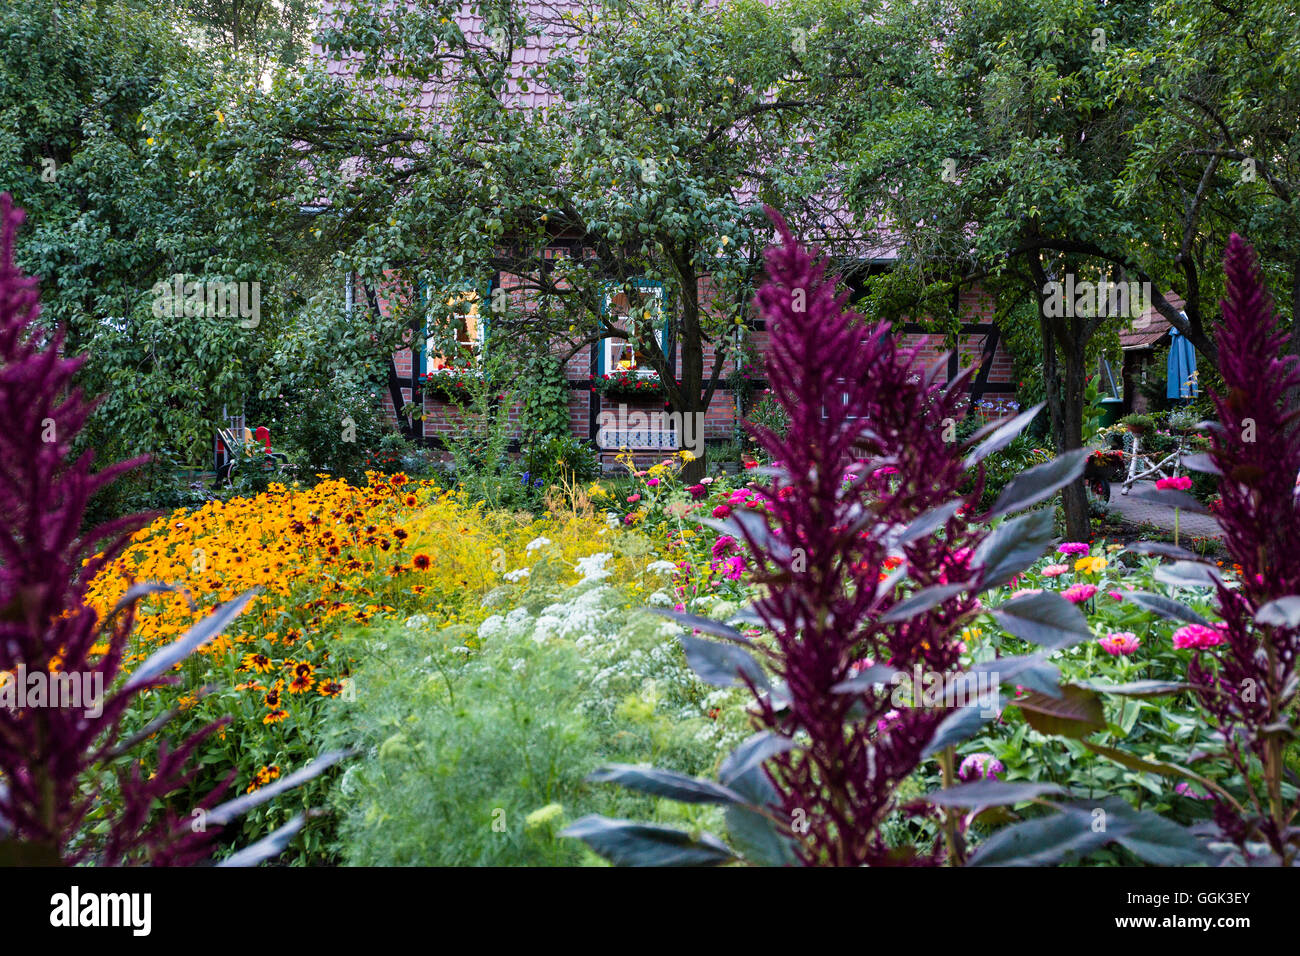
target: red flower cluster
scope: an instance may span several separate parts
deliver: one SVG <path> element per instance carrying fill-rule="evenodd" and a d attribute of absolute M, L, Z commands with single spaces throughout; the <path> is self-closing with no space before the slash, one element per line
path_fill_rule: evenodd
<path fill-rule="evenodd" d="M 663 384 L 658 374 L 642 375 L 632 369 L 621 369 L 601 376 L 595 380 L 596 386 L 601 391 L 613 393 L 657 395 L 663 391 Z"/>

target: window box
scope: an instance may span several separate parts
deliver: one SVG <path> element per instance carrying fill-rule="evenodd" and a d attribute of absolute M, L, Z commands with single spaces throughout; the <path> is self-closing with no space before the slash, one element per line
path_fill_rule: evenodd
<path fill-rule="evenodd" d="M 595 387 L 603 393 L 613 396 L 647 398 L 651 399 L 661 397 L 664 392 L 663 384 L 658 374 L 652 371 L 636 369 L 621 369 L 595 378 Z"/>

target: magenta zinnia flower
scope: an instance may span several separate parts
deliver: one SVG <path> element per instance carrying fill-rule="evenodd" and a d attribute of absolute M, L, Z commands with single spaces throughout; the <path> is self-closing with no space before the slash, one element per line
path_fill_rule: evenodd
<path fill-rule="evenodd" d="M 1004 765 L 990 753 L 980 752 L 966 757 L 959 766 L 958 777 L 963 781 L 968 782 L 980 779 L 994 779 L 1005 770 Z"/>
<path fill-rule="evenodd" d="M 1089 584 L 1075 584 L 1068 588 L 1064 589 L 1061 593 L 1066 600 L 1076 604 L 1082 603 L 1088 601 L 1097 593 L 1098 589 L 1095 585 Z"/>
<path fill-rule="evenodd" d="M 1090 553 L 1090 547 L 1088 544 L 1079 542 L 1067 542 L 1060 545 L 1057 549 L 1058 553 L 1066 555 L 1081 555 Z"/>
<path fill-rule="evenodd" d="M 1190 477 L 1184 476 L 1165 478 L 1158 479 L 1155 483 L 1156 489 L 1171 489 L 1183 491 L 1187 491 L 1191 488 L 1192 484 Z"/>
<path fill-rule="evenodd" d="M 1223 642 L 1222 629 L 1195 624 L 1188 624 L 1178 629 L 1173 636 L 1174 647 L 1178 649 L 1198 649 L 1216 646 Z"/>
<path fill-rule="evenodd" d="M 1139 639 L 1131 632 L 1112 632 L 1106 637 L 1099 639 L 1099 643 L 1105 651 L 1113 656 L 1127 656 L 1137 651 L 1140 643 Z"/>
<path fill-rule="evenodd" d="M 744 558 L 740 556 L 734 556 L 723 562 L 723 576 L 729 580 L 739 580 L 746 568 Z"/>
<path fill-rule="evenodd" d="M 737 550 L 737 544 L 736 539 L 732 536 L 723 534 L 714 543 L 711 548 L 711 553 L 714 558 L 719 560 Z"/>

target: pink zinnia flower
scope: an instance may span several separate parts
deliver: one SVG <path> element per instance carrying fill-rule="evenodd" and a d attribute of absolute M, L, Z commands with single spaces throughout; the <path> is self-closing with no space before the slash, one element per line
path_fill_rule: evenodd
<path fill-rule="evenodd" d="M 652 478 L 647 481 L 647 486 L 652 487 L 656 487 L 660 483 L 660 479 L 656 478 Z"/>
<path fill-rule="evenodd" d="M 1178 649 L 1198 649 L 1216 646 L 1223 641 L 1221 629 L 1194 624 L 1188 624 L 1175 631 L 1173 637 L 1174 647 Z"/>
<path fill-rule="evenodd" d="M 1090 547 L 1087 543 L 1075 542 L 1067 542 L 1060 545 L 1057 549 L 1058 553 L 1068 555 L 1084 555 L 1090 553 Z"/>
<path fill-rule="evenodd" d="M 1014 599 L 1020 597 L 1035 594 L 1042 593 L 1042 588 L 1024 588 L 1015 591 L 1010 594 L 1010 599 Z"/>
<path fill-rule="evenodd" d="M 693 500 L 699 500 L 705 497 L 708 491 L 703 483 L 688 486 L 686 490 L 691 496 Z"/>
<path fill-rule="evenodd" d="M 1053 564 L 1045 566 L 1041 571 L 1041 574 L 1046 577 L 1056 577 L 1069 571 L 1069 566 L 1064 564 Z"/>
<path fill-rule="evenodd" d="M 1190 477 L 1184 476 L 1165 478 L 1158 479 L 1155 484 L 1157 489 L 1171 489 L 1183 491 L 1187 491 L 1191 488 L 1192 484 Z"/>
<path fill-rule="evenodd" d="M 1098 589 L 1095 585 L 1089 584 L 1075 584 L 1065 589 L 1061 593 L 1064 598 L 1072 603 L 1078 604 L 1088 601 L 1097 593 Z"/>
<path fill-rule="evenodd" d="M 728 517 L 730 513 L 730 509 L 725 504 L 718 504 L 712 511 L 713 518 L 724 519 Z"/>
<path fill-rule="evenodd" d="M 1123 596 L 1121 592 L 1115 590 L 1111 590 L 1107 592 L 1109 597 L 1116 601 L 1123 601 Z"/>
<path fill-rule="evenodd" d="M 627 497 L 627 503 L 633 503 L 637 502 L 641 500 L 641 495 L 637 494 L 632 494 Z"/>
<path fill-rule="evenodd" d="M 1113 656 L 1126 656 L 1136 652 L 1140 643 L 1139 639 L 1131 632 L 1112 632 L 1106 637 L 1100 639 L 1099 643 L 1105 651 Z"/>
<path fill-rule="evenodd" d="M 734 556 L 723 562 L 723 575 L 726 579 L 735 581 L 740 579 L 746 568 L 744 558 L 740 556 Z"/>
<path fill-rule="evenodd" d="M 735 538 L 729 535 L 721 535 L 714 543 L 711 548 L 711 553 L 715 559 L 720 559 L 729 554 L 737 550 Z"/>
<path fill-rule="evenodd" d="M 967 756 L 960 765 L 958 772 L 959 779 L 968 782 L 979 779 L 996 779 L 997 774 L 1004 772 L 1004 765 L 991 754 L 982 752 Z"/>

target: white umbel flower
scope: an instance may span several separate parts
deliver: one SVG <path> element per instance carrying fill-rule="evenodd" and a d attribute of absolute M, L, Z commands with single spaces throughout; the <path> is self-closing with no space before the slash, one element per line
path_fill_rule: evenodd
<path fill-rule="evenodd" d="M 604 565 L 613 557 L 612 553 L 606 552 L 598 552 L 587 557 L 578 559 L 576 566 L 576 571 L 583 580 L 598 580 L 609 575 L 609 572 L 604 569 Z"/>

